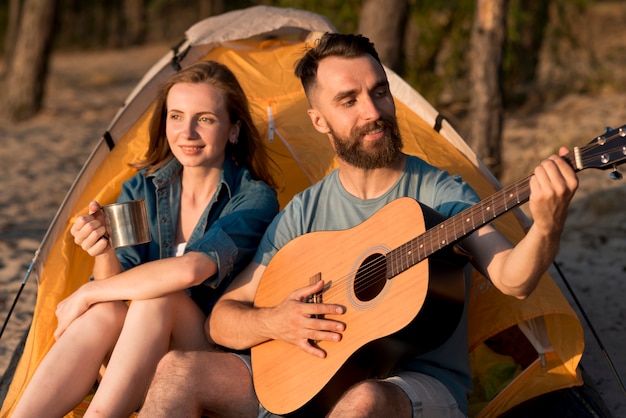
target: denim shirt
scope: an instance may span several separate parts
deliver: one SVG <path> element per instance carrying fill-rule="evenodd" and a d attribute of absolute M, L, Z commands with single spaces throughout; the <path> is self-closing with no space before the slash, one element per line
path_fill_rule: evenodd
<path fill-rule="evenodd" d="M 202 214 L 186 244 L 185 253 L 192 251 L 201 252 L 217 263 L 218 273 L 206 279 L 203 284 L 189 288 L 188 292 L 197 304 L 208 314 L 213 305 L 239 271 L 249 263 L 265 230 L 278 211 L 279 206 L 275 191 L 264 182 L 252 179 L 249 170 L 239 167 L 227 156 L 224 163 L 216 192 Z M 173 157 L 168 163 L 154 173 L 149 175 L 143 170 L 124 183 L 118 201 L 145 199 L 151 238 L 151 242 L 135 246 L 118 248 L 115 252 L 125 270 L 146 262 L 174 256 L 176 231 L 180 209 L 182 164 Z"/>

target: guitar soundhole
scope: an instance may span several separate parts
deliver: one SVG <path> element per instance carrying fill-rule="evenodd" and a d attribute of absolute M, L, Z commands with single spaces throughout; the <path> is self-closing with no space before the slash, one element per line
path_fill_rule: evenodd
<path fill-rule="evenodd" d="M 354 293 L 359 300 L 364 302 L 373 300 L 383 289 L 386 283 L 386 265 L 385 256 L 381 254 L 373 254 L 366 258 L 359 268 L 356 275 L 354 285 Z"/>

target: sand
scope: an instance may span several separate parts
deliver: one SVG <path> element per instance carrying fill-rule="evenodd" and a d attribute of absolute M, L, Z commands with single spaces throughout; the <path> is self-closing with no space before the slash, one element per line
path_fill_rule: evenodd
<path fill-rule="evenodd" d="M 80 168 L 124 100 L 143 75 L 168 49 L 168 45 L 153 45 L 141 48 L 93 53 L 59 53 L 54 56 L 44 109 L 37 117 L 24 123 L 0 125 L 0 176 L 2 183 L 0 195 L 0 318 L 3 322 L 20 286 L 29 264 L 48 226 Z M 626 358 L 622 351 L 626 346 L 626 305 L 621 302 L 626 295 L 626 212 L 623 207 L 626 200 L 626 180 L 612 181 L 606 171 L 590 170 L 580 173 L 581 187 L 572 203 L 560 253 L 557 260 L 619 373 L 626 374 Z M 507 184 L 528 174 L 534 165 L 561 145 L 584 145 L 601 132 L 606 125 L 619 126 L 626 123 L 626 97 L 617 89 L 607 89 L 592 96 L 571 95 L 558 100 L 540 113 L 506 114 L 504 134 L 506 171 L 502 183 Z M 614 416 L 626 416 L 626 399 L 586 323 L 580 316 L 586 331 L 586 347 L 583 364 Z M 36 281 L 31 278 L 27 283 L 0 343 L 0 373 L 4 374 L 12 355 L 30 323 L 36 295 Z M 573 300 L 559 278 L 554 276 L 568 299 Z"/>

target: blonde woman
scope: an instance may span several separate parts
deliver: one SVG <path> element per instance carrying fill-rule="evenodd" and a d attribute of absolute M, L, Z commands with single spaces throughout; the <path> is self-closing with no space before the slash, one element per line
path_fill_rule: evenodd
<path fill-rule="evenodd" d="M 40 365 L 16 408 L 13 417 L 61 417 L 80 403 L 94 385 L 101 363 L 108 361 L 106 371 L 85 416 L 127 416 L 140 406 L 159 360 L 170 350 L 210 350 L 214 345 L 205 337 L 204 322 L 213 305 L 234 276 L 249 262 L 265 229 L 278 211 L 278 203 L 268 167 L 270 162 L 250 115 L 246 97 L 236 78 L 228 68 L 216 62 L 201 62 L 184 69 L 170 78 L 159 91 L 150 127 L 150 143 L 146 159 L 135 164 L 139 172 L 125 183 L 118 201 L 146 199 L 152 242 L 114 250 L 105 236 L 104 218 L 97 202 L 91 202 L 88 214 L 79 217 L 71 228 L 76 244 L 95 258 L 93 279 L 59 304 L 57 309 L 58 327 L 54 333 L 57 341 Z"/>

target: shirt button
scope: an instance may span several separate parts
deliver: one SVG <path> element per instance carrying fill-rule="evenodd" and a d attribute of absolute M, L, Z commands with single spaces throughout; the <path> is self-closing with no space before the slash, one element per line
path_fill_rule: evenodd
<path fill-rule="evenodd" d="M 161 220 L 162 223 L 166 223 L 167 222 L 167 218 L 165 217 L 164 216 Z"/>

